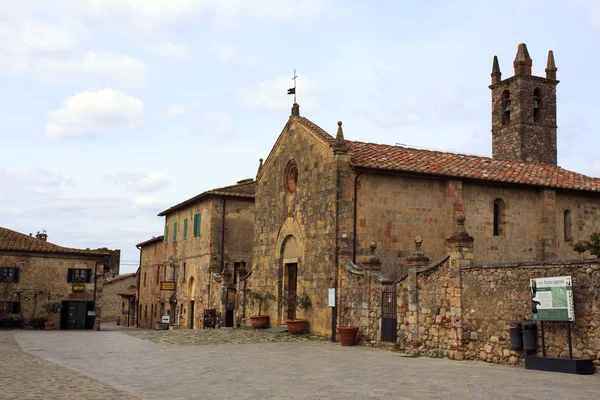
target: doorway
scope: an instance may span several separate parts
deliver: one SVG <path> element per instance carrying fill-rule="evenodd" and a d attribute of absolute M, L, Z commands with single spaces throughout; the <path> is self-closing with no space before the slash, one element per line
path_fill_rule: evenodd
<path fill-rule="evenodd" d="M 227 291 L 226 308 L 225 323 L 225 327 L 234 327 L 234 315 L 236 304 L 236 288 L 228 288 Z"/>
<path fill-rule="evenodd" d="M 193 300 L 190 301 L 189 314 L 189 327 L 190 329 L 194 329 L 194 324 L 195 306 L 195 301 Z"/>
<path fill-rule="evenodd" d="M 87 317 L 88 311 L 93 311 L 93 302 L 79 301 L 63 301 L 62 304 L 60 329 L 93 329 L 94 316 Z"/>
<path fill-rule="evenodd" d="M 396 286 L 385 286 L 382 292 L 382 315 L 381 336 L 381 340 L 395 343 L 397 340 L 397 329 L 398 331 L 397 322 L 397 301 Z"/>
<path fill-rule="evenodd" d="M 287 319 L 292 320 L 296 319 L 296 302 L 297 280 L 297 263 L 290 264 L 286 264 L 287 278 L 287 288 L 286 292 L 287 298 Z"/>

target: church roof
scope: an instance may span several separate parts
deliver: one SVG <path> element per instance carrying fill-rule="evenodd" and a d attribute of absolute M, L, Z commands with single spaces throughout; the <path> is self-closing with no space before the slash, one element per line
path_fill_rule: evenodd
<path fill-rule="evenodd" d="M 578 190 L 600 192 L 600 179 L 573 172 L 554 165 L 530 162 L 508 161 L 485 157 L 438 151 L 424 150 L 407 147 L 346 140 L 348 151 L 351 156 L 351 162 L 353 166 L 378 170 L 403 172 L 432 175 L 451 178 L 484 180 L 488 181 L 541 186 L 551 188 Z M 336 139 L 321 128 L 304 117 L 297 118 L 299 123 L 309 129 L 332 148 Z"/>
<path fill-rule="evenodd" d="M 239 181 L 234 185 L 227 186 L 206 191 L 200 194 L 175 205 L 159 213 L 158 216 L 164 216 L 170 213 L 211 195 L 226 197 L 253 198 L 255 197 L 255 180 L 250 178 Z"/>
<path fill-rule="evenodd" d="M 0 251 L 19 251 L 34 252 L 57 253 L 80 254 L 109 256 L 111 254 L 107 251 L 101 250 L 79 249 L 63 247 L 46 241 L 33 236 L 26 235 L 6 228 L 0 227 Z"/>

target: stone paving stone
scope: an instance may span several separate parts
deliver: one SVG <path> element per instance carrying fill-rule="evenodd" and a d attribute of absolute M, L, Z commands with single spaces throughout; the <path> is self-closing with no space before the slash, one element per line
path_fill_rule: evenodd
<path fill-rule="evenodd" d="M 365 347 L 344 347 L 324 341 L 313 340 L 261 342 L 247 343 L 256 332 L 250 333 L 238 330 L 215 332 L 188 331 L 150 332 L 81 332 L 69 331 L 43 332 L 19 332 L 14 334 L 22 349 L 43 359 L 87 375 L 97 382 L 108 383 L 116 390 L 136 394 L 139 398 L 148 400 L 223 399 L 473 399 L 479 400 L 514 399 L 595 399 L 600 399 L 600 375 L 582 376 L 529 371 L 520 367 L 502 366 L 476 362 L 403 357 L 397 353 Z M 245 340 L 244 344 L 234 344 L 233 340 Z M 140 340 L 138 336 L 146 337 L 150 340 Z M 267 340 L 256 336 L 256 340 Z"/>
<path fill-rule="evenodd" d="M 14 332 L 0 332 L 0 352 L 1 356 L 0 369 L 0 380 L 2 384 L 0 391 L 0 399 L 7 400 L 51 399 L 64 400 L 102 400 L 106 399 L 133 400 L 139 399 L 138 397 L 116 389 L 109 385 L 67 368 L 25 352 L 20 349 L 13 337 Z"/>

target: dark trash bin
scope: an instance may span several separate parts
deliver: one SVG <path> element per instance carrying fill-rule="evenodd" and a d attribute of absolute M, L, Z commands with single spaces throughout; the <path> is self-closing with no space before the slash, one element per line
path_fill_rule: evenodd
<path fill-rule="evenodd" d="M 523 349 L 526 351 L 535 351 L 537 347 L 537 324 L 533 322 L 525 322 L 522 324 L 523 330 Z"/>
<path fill-rule="evenodd" d="M 120 326 L 120 318 L 117 318 L 116 322 L 118 326 L 119 324 Z"/>
<path fill-rule="evenodd" d="M 523 340 L 522 325 L 521 321 L 511 321 L 510 326 L 510 348 L 514 350 L 523 350 Z"/>

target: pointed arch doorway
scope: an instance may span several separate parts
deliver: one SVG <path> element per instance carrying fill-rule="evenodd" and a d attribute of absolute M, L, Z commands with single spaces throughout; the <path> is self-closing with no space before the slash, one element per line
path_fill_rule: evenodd
<path fill-rule="evenodd" d="M 190 329 L 194 329 L 195 311 L 195 291 L 196 287 L 193 275 L 189 280 L 188 285 L 188 295 L 190 299 L 188 310 L 189 311 L 188 318 L 188 326 Z"/>
<path fill-rule="evenodd" d="M 296 318 L 296 298 L 298 283 L 298 265 L 300 256 L 299 253 L 299 245 L 296 239 L 293 235 L 288 235 L 285 240 L 282 247 L 283 271 L 282 293 L 286 298 L 287 307 L 284 304 L 282 312 L 284 318 L 282 322 L 286 319 L 292 320 Z"/>

